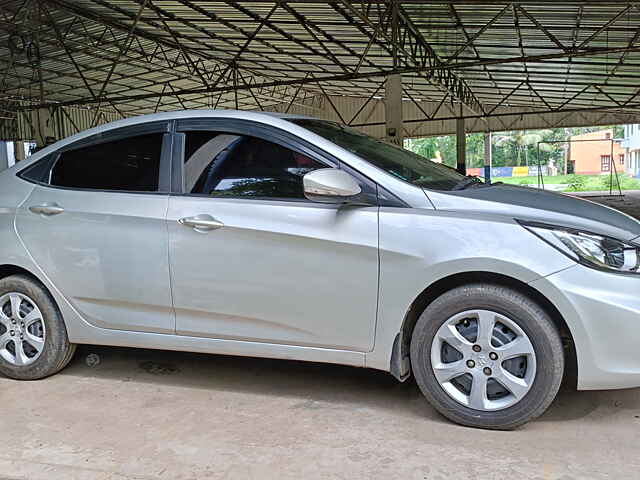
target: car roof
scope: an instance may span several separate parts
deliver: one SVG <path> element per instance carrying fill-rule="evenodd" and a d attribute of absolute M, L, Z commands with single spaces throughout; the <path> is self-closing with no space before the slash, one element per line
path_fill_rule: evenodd
<path fill-rule="evenodd" d="M 290 124 L 286 121 L 297 119 L 315 119 L 315 117 L 275 112 L 244 111 L 227 109 L 191 109 L 165 112 L 136 116 L 119 120 L 98 126 L 78 133 L 54 143 L 32 155 L 29 160 L 36 160 L 66 145 L 88 137 L 121 128 L 159 121 L 165 121 L 194 118 L 221 118 L 240 119 L 262 123 L 289 130 Z"/>
<path fill-rule="evenodd" d="M 188 110 L 166 112 L 137 116 L 101 125 L 66 138 L 44 148 L 23 161 L 18 163 L 6 171 L 14 170 L 19 171 L 27 168 L 47 155 L 83 139 L 116 129 L 158 121 L 165 121 L 194 118 L 224 118 L 245 120 L 265 124 L 286 131 L 315 145 L 324 151 L 362 173 L 374 181 L 384 184 L 387 189 L 404 200 L 409 197 L 413 203 L 421 205 L 428 200 L 422 189 L 409 184 L 398 178 L 373 166 L 366 161 L 347 149 L 340 146 L 301 125 L 290 122 L 295 119 L 322 120 L 315 117 L 295 114 L 288 114 L 276 112 L 263 112 L 231 110 L 194 109 Z"/>
<path fill-rule="evenodd" d="M 190 109 L 141 115 L 111 122 L 79 133 L 79 135 L 85 136 L 118 128 L 134 125 L 159 121 L 164 121 L 193 118 L 225 118 L 244 119 L 263 123 L 272 124 L 279 119 L 285 120 L 300 119 L 313 119 L 313 117 L 295 114 L 291 114 L 275 112 L 253 111 L 246 111 L 227 109 Z"/>

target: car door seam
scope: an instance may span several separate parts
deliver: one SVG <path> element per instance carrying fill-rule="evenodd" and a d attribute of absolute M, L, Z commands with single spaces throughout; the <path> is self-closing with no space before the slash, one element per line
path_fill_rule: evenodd
<path fill-rule="evenodd" d="M 166 233 L 167 247 L 167 263 L 169 279 L 169 290 L 171 305 L 171 310 L 173 318 L 173 334 L 177 336 L 177 317 L 176 308 L 174 300 L 173 283 L 173 275 L 171 257 L 171 240 L 168 215 L 169 217 L 170 204 L 172 196 L 168 194 L 167 198 L 167 202 L 164 217 L 164 224 Z"/>

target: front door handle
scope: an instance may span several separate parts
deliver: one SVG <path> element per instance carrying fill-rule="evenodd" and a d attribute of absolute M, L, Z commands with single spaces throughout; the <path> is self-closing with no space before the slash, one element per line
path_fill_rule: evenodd
<path fill-rule="evenodd" d="M 60 214 L 64 212 L 64 208 L 55 203 L 47 203 L 39 205 L 35 205 L 28 208 L 32 213 L 39 214 L 47 216 L 51 216 Z"/>
<path fill-rule="evenodd" d="M 197 231 L 205 232 L 221 228 L 224 224 L 210 215 L 206 214 L 196 215 L 196 216 L 180 218 L 177 222 L 182 225 L 190 227 Z"/>

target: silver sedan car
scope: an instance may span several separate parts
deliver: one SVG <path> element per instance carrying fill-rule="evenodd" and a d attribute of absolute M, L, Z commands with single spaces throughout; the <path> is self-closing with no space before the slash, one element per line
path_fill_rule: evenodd
<path fill-rule="evenodd" d="M 640 387 L 640 223 L 620 212 L 568 196 L 500 184 L 489 185 L 338 124 L 313 118 L 232 111 L 184 111 L 137 117 L 98 127 L 56 143 L 0 174 L 0 372 L 14 379 L 38 379 L 58 372 L 71 360 L 76 344 L 99 344 L 338 363 L 387 371 L 402 381 L 413 375 L 427 400 L 445 416 L 464 425 L 500 429 L 514 428 L 542 414 L 555 398 L 565 372 L 573 372 L 579 389 Z"/>

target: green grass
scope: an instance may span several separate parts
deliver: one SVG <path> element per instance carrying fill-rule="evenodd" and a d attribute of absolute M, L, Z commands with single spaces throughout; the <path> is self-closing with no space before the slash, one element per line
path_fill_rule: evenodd
<path fill-rule="evenodd" d="M 544 184 L 555 185 L 565 184 L 566 188 L 559 190 L 564 192 L 583 191 L 608 191 L 610 175 L 559 175 L 557 176 L 543 176 Z M 537 186 L 538 182 L 538 178 L 534 176 L 528 176 L 524 177 L 496 177 L 491 180 L 496 182 L 500 181 L 508 184 Z M 640 180 L 619 173 L 620 186 L 622 190 L 640 190 Z M 613 189 L 617 190 L 618 185 L 615 178 L 613 178 Z"/>

